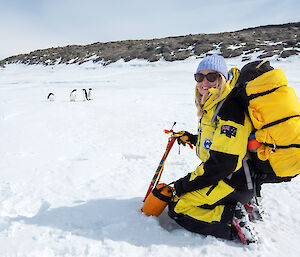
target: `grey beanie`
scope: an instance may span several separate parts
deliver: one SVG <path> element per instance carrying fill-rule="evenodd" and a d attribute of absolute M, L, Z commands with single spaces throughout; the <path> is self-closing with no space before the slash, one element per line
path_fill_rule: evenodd
<path fill-rule="evenodd" d="M 228 78 L 228 69 L 225 60 L 222 56 L 214 54 L 215 55 L 208 56 L 203 59 L 198 66 L 198 67 L 195 74 L 202 70 L 213 70 L 218 72 L 224 75 L 224 76 L 227 82 Z"/>

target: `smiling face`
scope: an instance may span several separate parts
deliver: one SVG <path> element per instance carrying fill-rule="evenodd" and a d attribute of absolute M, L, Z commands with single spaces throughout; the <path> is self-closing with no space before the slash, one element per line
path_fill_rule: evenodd
<path fill-rule="evenodd" d="M 215 81 L 211 82 L 207 80 L 207 77 L 204 77 L 203 81 L 199 82 L 197 82 L 196 87 L 201 96 L 207 93 L 210 88 L 216 88 L 218 84 L 218 76 L 217 79 Z M 202 75 L 207 75 L 209 73 L 215 73 L 215 71 L 213 70 L 202 70 L 198 73 L 204 74 Z"/>

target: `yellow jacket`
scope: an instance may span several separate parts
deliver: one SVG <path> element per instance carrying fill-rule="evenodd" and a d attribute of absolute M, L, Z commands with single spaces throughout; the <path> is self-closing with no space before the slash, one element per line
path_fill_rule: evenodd
<path fill-rule="evenodd" d="M 175 182 L 175 189 L 178 196 L 184 193 L 193 191 L 213 185 L 217 185 L 219 181 L 223 180 L 234 188 L 245 189 L 246 182 L 242 180 L 240 176 L 230 175 L 238 172 L 243 172 L 242 168 L 242 161 L 246 154 L 247 148 L 248 138 L 253 128 L 249 118 L 245 113 L 243 108 L 240 103 L 235 97 L 230 95 L 238 77 L 239 69 L 234 69 L 234 78 L 227 83 L 225 89 L 222 94 L 218 97 L 218 89 L 210 89 L 210 95 L 203 107 L 203 116 L 200 122 L 200 126 L 196 148 L 196 152 L 202 163 L 197 167 L 195 171 L 182 178 Z M 224 98 L 226 98 L 216 118 L 216 121 L 212 122 L 212 119 L 218 105 Z"/>

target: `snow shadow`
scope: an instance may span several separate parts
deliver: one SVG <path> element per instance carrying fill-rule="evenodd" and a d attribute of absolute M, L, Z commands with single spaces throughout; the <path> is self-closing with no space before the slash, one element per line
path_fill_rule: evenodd
<path fill-rule="evenodd" d="M 49 209 L 42 212 L 38 212 L 35 216 L 31 217 L 19 216 L 10 220 L 12 222 L 23 222 L 26 224 L 56 228 L 63 231 L 71 232 L 72 234 L 100 241 L 110 239 L 114 241 L 124 241 L 137 246 L 147 246 L 163 244 L 180 247 L 206 245 L 215 243 L 215 239 L 211 237 L 206 237 L 191 233 L 178 226 L 175 222 L 168 217 L 166 210 L 158 217 L 146 217 L 140 210 L 142 203 L 142 198 L 124 199 L 126 200 L 108 199 L 91 200 L 86 202 L 76 201 L 77 205 L 69 207 L 62 207 L 54 209 Z"/>

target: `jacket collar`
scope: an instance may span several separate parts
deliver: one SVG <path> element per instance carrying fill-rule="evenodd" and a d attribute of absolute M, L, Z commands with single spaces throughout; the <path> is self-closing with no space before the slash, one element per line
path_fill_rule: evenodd
<path fill-rule="evenodd" d="M 203 108 L 202 106 L 203 111 L 209 111 L 213 108 L 220 102 L 225 98 L 227 97 L 227 96 L 231 91 L 233 87 L 232 86 L 228 81 L 225 85 L 223 93 L 220 96 L 219 93 L 219 89 L 213 88 L 209 89 L 209 95 L 207 100 L 203 106 Z"/>

